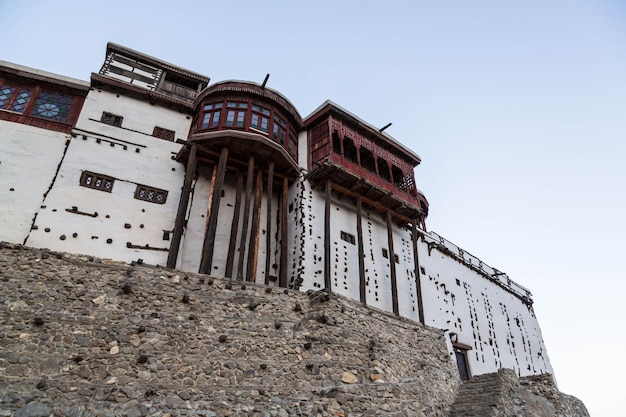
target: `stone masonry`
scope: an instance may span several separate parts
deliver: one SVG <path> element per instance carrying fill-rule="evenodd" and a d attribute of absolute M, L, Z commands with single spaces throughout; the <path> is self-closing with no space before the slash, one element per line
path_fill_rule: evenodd
<path fill-rule="evenodd" d="M 550 375 L 520 379 L 507 370 L 461 383 L 455 366 L 448 356 L 443 332 L 411 322 L 322 291 L 306 293 L 210 277 L 135 263 L 131 264 L 0 243 L 0 416 L 32 417 L 151 416 L 342 416 L 553 416 L 588 417 L 582 402 L 557 391 Z"/>

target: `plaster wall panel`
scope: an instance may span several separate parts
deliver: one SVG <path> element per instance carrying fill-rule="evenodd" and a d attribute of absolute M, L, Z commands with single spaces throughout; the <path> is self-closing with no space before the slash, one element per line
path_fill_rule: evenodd
<path fill-rule="evenodd" d="M 124 141 L 115 139 L 99 140 L 94 136 L 76 135 L 71 140 L 54 184 L 46 198 L 36 222 L 37 227 L 26 242 L 30 245 L 78 253 L 88 253 L 96 256 L 126 261 L 141 259 L 146 263 L 165 264 L 169 247 L 169 235 L 173 227 L 184 175 L 184 166 L 170 158 L 174 144 L 153 137 L 137 152 Z M 115 181 L 109 192 L 81 186 L 81 175 L 86 171 L 109 177 Z M 135 198 L 139 186 L 166 191 L 167 195 L 163 205 Z"/>
<path fill-rule="evenodd" d="M 393 234 L 393 242 L 395 254 L 397 255 L 396 272 L 396 277 L 398 297 L 398 305 L 399 315 L 419 322 L 419 314 L 417 294 L 415 279 L 415 265 L 411 232 L 405 228 L 401 227 L 394 223 Z"/>
<path fill-rule="evenodd" d="M 450 254 L 446 253 L 432 246 L 429 253 L 428 244 L 420 239 L 419 249 L 425 320 L 426 324 L 453 333 L 460 343 L 471 346 L 467 356 L 471 373 L 477 375 L 493 372 L 501 368 L 513 368 L 518 375 L 523 376 L 544 373 L 553 373 L 547 354 L 538 323 L 531 306 L 513 292 L 508 290 L 496 279 L 491 279 L 480 273 L 463 261 L 460 256 L 450 256 L 451 253 L 458 253 L 458 247 L 450 247 Z"/>
<path fill-rule="evenodd" d="M 191 123 L 190 116 L 174 110 L 103 90 L 96 89 L 91 91 L 88 95 L 75 128 L 92 132 L 123 139 L 142 145 L 152 144 L 155 139 L 152 135 L 155 126 L 174 131 L 176 138 L 186 139 Z M 112 126 L 101 122 L 102 112 L 106 112 L 123 117 L 121 127 Z M 176 151 L 180 149 L 180 145 L 160 139 L 163 143 L 170 143 Z"/>
<path fill-rule="evenodd" d="M 306 131 L 303 131 L 298 134 L 298 165 L 304 169 L 308 166 L 309 150 L 308 152 L 308 135 Z"/>
<path fill-rule="evenodd" d="M 393 311 L 388 243 L 386 221 L 376 212 L 367 210 L 363 210 L 363 236 L 366 283 L 366 299 L 367 305 L 389 312 Z"/>
<path fill-rule="evenodd" d="M 69 135 L 16 123 L 0 121 L 0 241 L 6 241 L 16 243 L 23 243 L 28 236 L 35 217 L 40 209 L 46 193 L 51 185 L 66 148 L 66 143 L 69 139 Z"/>
<path fill-rule="evenodd" d="M 299 272 L 303 281 L 300 289 L 304 291 L 309 290 L 320 290 L 324 288 L 324 229 L 325 195 L 324 190 L 314 189 L 308 181 L 303 182 L 304 187 L 301 200 L 302 208 L 301 212 L 304 232 L 303 241 L 303 249 L 302 268 Z"/>
<path fill-rule="evenodd" d="M 304 198 L 306 187 L 304 177 L 300 176 L 296 182 L 289 188 L 287 199 L 288 203 L 287 211 L 288 251 L 287 267 L 288 271 L 287 276 L 287 283 L 289 287 L 298 289 L 302 284 L 304 279 L 301 272 L 304 270 L 305 244 L 305 235 L 306 227 L 305 225 Z"/>
<path fill-rule="evenodd" d="M 207 216 L 212 173 L 213 167 L 201 166 L 197 170 L 198 174 L 192 190 L 192 194 L 188 210 L 187 221 L 179 252 L 179 267 L 186 271 L 197 272 L 200 266 L 204 236 L 208 219 Z"/>
<path fill-rule="evenodd" d="M 330 239 L 331 249 L 331 279 L 332 291 L 357 301 L 360 299 L 359 284 L 359 267 L 357 235 L 356 212 L 353 199 L 333 193 L 332 195 L 331 214 L 331 235 Z"/>

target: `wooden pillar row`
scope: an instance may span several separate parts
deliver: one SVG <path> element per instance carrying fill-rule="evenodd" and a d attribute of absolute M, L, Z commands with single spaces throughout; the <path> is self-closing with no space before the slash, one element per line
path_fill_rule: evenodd
<path fill-rule="evenodd" d="M 326 179 L 325 200 L 324 230 L 324 285 L 326 290 L 330 292 L 331 290 L 331 235 L 330 219 L 331 207 L 331 199 L 332 183 L 330 179 Z"/>
<path fill-rule="evenodd" d="M 356 200 L 357 216 L 357 237 L 359 268 L 359 287 L 360 301 L 365 304 L 367 304 L 366 291 L 366 281 L 364 259 L 363 233 L 362 226 L 362 198 L 358 196 Z"/>
<path fill-rule="evenodd" d="M 273 188 L 274 162 L 273 160 L 269 163 L 267 175 L 267 192 L 266 236 L 266 246 L 265 269 L 264 273 L 265 277 L 265 285 L 269 285 L 269 278 L 271 263 L 271 250 L 272 228 L 272 208 Z"/>
<path fill-rule="evenodd" d="M 212 186 L 212 198 L 210 204 L 210 209 L 208 222 L 203 245 L 202 255 L 199 272 L 206 274 L 211 272 L 215 241 L 217 223 L 222 192 L 229 150 L 225 145 L 221 150 L 218 164 Z"/>
<path fill-rule="evenodd" d="M 237 279 L 241 281 L 244 279 L 244 264 L 246 249 L 246 244 L 248 227 L 248 223 L 250 216 L 250 207 L 252 198 L 254 177 L 254 155 L 250 155 L 248 163 L 248 169 L 246 181 L 246 192 L 244 206 L 242 230 L 240 239 Z"/>
<path fill-rule="evenodd" d="M 243 184 L 243 174 L 240 170 L 237 174 L 237 181 L 235 202 L 229 242 L 228 255 L 225 270 L 225 277 L 229 278 L 233 278 L 233 266 L 239 222 L 241 206 L 241 196 Z"/>
<path fill-rule="evenodd" d="M 197 147 L 192 144 L 187 163 L 184 182 L 177 212 L 167 263 L 167 268 L 175 268 L 177 260 L 184 227 L 185 227 L 185 219 L 189 202 L 192 182 L 194 177 L 197 164 Z"/>
<path fill-rule="evenodd" d="M 281 232 L 279 278 L 279 286 L 284 288 L 288 286 L 287 279 L 287 268 L 288 252 L 289 248 L 288 241 L 287 215 L 288 193 L 288 181 L 287 177 L 283 177 L 283 182 L 281 200 L 280 226 Z"/>
<path fill-rule="evenodd" d="M 252 222 L 249 242 L 248 247 L 248 253 L 246 273 L 246 280 L 251 282 L 255 281 L 258 263 L 260 230 L 261 207 L 263 183 L 263 173 L 261 169 L 257 170 L 252 218 Z"/>
<path fill-rule="evenodd" d="M 424 313 L 422 297 L 421 281 L 421 277 L 419 261 L 418 246 L 418 242 L 417 223 L 420 219 L 416 219 L 413 223 L 412 230 L 412 238 L 414 258 L 415 272 L 416 296 L 417 296 L 418 310 L 419 319 L 420 323 L 425 324 L 425 320 Z"/>
<path fill-rule="evenodd" d="M 388 252 L 390 265 L 391 285 L 392 297 L 392 305 L 394 315 L 399 315 L 398 299 L 397 280 L 396 272 L 395 255 L 393 243 L 393 227 L 392 214 L 390 210 L 387 210 L 386 215 L 387 224 L 388 244 L 389 248 Z"/>

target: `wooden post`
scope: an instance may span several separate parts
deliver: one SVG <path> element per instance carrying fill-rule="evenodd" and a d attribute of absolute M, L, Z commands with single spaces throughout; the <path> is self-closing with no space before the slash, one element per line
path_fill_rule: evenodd
<path fill-rule="evenodd" d="M 388 210 L 386 213 L 387 225 L 388 238 L 389 254 L 390 270 L 391 280 L 392 302 L 393 312 L 395 315 L 399 315 L 398 301 L 397 280 L 396 274 L 395 255 L 393 244 L 393 224 L 391 211 Z"/>
<path fill-rule="evenodd" d="M 226 164 L 228 157 L 228 147 L 224 146 L 221 150 L 214 183 L 208 223 L 203 245 L 203 253 L 200 266 L 200 273 L 206 274 L 211 272 L 213 255 L 214 251 L 217 223 L 222 192 L 226 168 Z"/>
<path fill-rule="evenodd" d="M 227 261 L 225 271 L 225 277 L 232 278 L 234 256 L 237 236 L 241 205 L 241 196 L 243 184 L 243 174 L 240 170 L 237 175 L 237 180 L 236 197 L 231 228 Z"/>
<path fill-rule="evenodd" d="M 424 312 L 422 299 L 421 280 L 420 268 L 419 264 L 418 243 L 417 223 L 418 219 L 413 222 L 412 231 L 412 239 L 414 256 L 415 274 L 416 291 L 418 307 L 418 311 L 419 319 L 420 323 L 425 324 Z"/>
<path fill-rule="evenodd" d="M 281 207 L 280 226 L 281 230 L 280 257 L 279 286 L 286 288 L 287 286 L 287 268 L 288 252 L 289 248 L 288 241 L 287 215 L 288 193 L 288 178 L 283 176 L 283 182 L 281 200 Z"/>
<path fill-rule="evenodd" d="M 260 229 L 260 221 L 263 180 L 263 173 L 261 169 L 257 169 L 254 203 L 252 216 L 252 224 L 248 249 L 248 255 L 246 273 L 247 281 L 255 282 L 258 260 Z"/>
<path fill-rule="evenodd" d="M 359 273 L 359 286 L 360 300 L 362 303 L 367 304 L 366 293 L 366 279 L 365 275 L 364 254 L 363 242 L 362 219 L 362 198 L 358 196 L 356 200 L 357 216 L 357 239 L 358 251 Z"/>
<path fill-rule="evenodd" d="M 266 231 L 266 246 L 265 269 L 265 285 L 269 285 L 269 278 L 271 258 L 271 252 L 272 226 L 272 209 L 273 187 L 274 161 L 272 160 L 269 164 L 267 177 L 267 198 Z"/>
<path fill-rule="evenodd" d="M 167 268 L 175 268 L 177 260 L 185 222 L 190 195 L 192 182 L 194 177 L 197 163 L 197 147 L 192 144 L 187 163 L 184 182 L 180 199 L 173 232 L 167 263 Z"/>
<path fill-rule="evenodd" d="M 326 182 L 325 199 L 324 233 L 324 281 L 325 289 L 330 292 L 331 290 L 331 244 L 330 246 L 331 238 L 330 216 L 331 208 L 331 200 L 332 182 L 328 178 Z"/>
<path fill-rule="evenodd" d="M 238 280 L 242 281 L 244 277 L 244 264 L 249 217 L 250 207 L 253 189 L 254 163 L 254 155 L 250 155 L 248 165 L 248 169 L 246 181 L 246 191 L 243 216 L 242 230 L 240 240 L 239 253 L 237 277 Z"/>

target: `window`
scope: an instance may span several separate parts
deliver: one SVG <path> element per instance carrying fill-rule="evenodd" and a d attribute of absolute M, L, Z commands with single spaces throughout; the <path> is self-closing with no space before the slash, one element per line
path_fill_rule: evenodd
<path fill-rule="evenodd" d="M 388 182 L 390 182 L 390 180 L 389 167 L 385 159 L 379 157 L 377 160 L 378 169 L 380 178 Z"/>
<path fill-rule="evenodd" d="M 359 150 L 361 166 L 372 173 L 376 173 L 376 169 L 374 156 L 371 150 L 361 147 Z"/>
<path fill-rule="evenodd" d="M 355 236 L 349 233 L 342 231 L 341 232 L 341 239 L 345 241 L 354 245 L 355 243 Z"/>
<path fill-rule="evenodd" d="M 286 122 L 275 114 L 274 116 L 273 133 L 273 139 L 277 142 L 284 146 L 285 145 L 285 141 L 287 125 Z"/>
<path fill-rule="evenodd" d="M 99 174 L 94 173 L 87 171 L 83 171 L 80 180 L 80 185 L 85 187 L 94 189 L 106 192 L 111 192 L 115 181 L 113 178 Z"/>
<path fill-rule="evenodd" d="M 256 105 L 252 105 L 251 126 L 253 128 L 266 132 L 268 131 L 269 118 L 270 114 L 270 110 Z"/>
<path fill-rule="evenodd" d="M 203 110 L 204 114 L 201 128 L 203 129 L 217 127 L 219 122 L 222 107 L 222 103 L 211 103 L 213 104 L 208 104 L 204 106 Z"/>
<path fill-rule="evenodd" d="M 10 110 L 15 112 L 22 113 L 28 104 L 33 93 L 33 89 L 23 87 L 13 86 L 5 84 L 0 89 L 0 109 Z"/>
<path fill-rule="evenodd" d="M 247 103 L 239 102 L 227 102 L 227 109 L 226 126 L 233 127 L 244 127 L 244 119 L 247 107 Z"/>
<path fill-rule="evenodd" d="M 101 122 L 110 125 L 117 127 L 121 127 L 123 119 L 123 117 L 121 116 L 106 112 L 103 112 L 101 118 Z"/>
<path fill-rule="evenodd" d="M 382 252 L 383 257 L 388 259 L 388 251 L 385 247 L 384 249 L 383 247 Z"/>
<path fill-rule="evenodd" d="M 66 122 L 74 99 L 74 97 L 66 94 L 45 90 L 41 90 L 34 104 L 31 115 L 37 117 L 44 118 L 61 122 Z"/>
<path fill-rule="evenodd" d="M 358 163 L 357 156 L 357 150 L 353 140 L 351 138 L 345 137 L 344 138 L 343 142 L 344 158 L 345 158 L 354 163 Z"/>
<path fill-rule="evenodd" d="M 168 191 L 149 187 L 141 185 L 137 185 L 134 197 L 136 199 L 150 202 L 158 204 L 163 204 L 166 202 Z"/>
<path fill-rule="evenodd" d="M 404 191 L 406 191 L 406 184 L 404 175 L 401 169 L 397 167 L 394 165 L 392 165 L 392 169 L 393 181 L 396 187 Z"/>
<path fill-rule="evenodd" d="M 170 130 L 157 126 L 155 126 L 153 132 L 153 136 L 159 138 L 170 141 L 174 141 L 175 139 L 175 131 Z"/>

